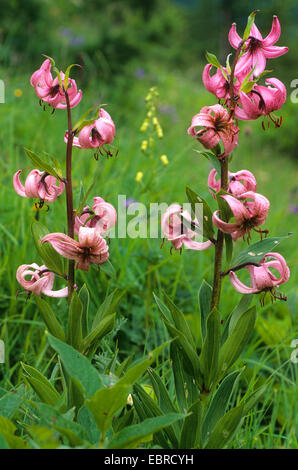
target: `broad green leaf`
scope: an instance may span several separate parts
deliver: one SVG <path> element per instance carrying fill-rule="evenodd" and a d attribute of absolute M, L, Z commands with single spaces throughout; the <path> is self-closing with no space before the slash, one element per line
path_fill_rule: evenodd
<path fill-rule="evenodd" d="M 249 307 L 253 298 L 253 294 L 244 294 L 241 299 L 240 301 L 230 314 L 224 321 L 224 329 L 222 335 L 221 342 L 221 346 L 225 342 L 239 318 L 241 314 L 245 312 Z"/>
<path fill-rule="evenodd" d="M 81 322 L 82 326 L 82 334 L 84 338 L 88 333 L 88 320 L 89 302 L 90 298 L 88 289 L 87 288 L 85 283 L 80 290 L 78 295 L 83 307 L 82 314 L 82 318 Z"/>
<path fill-rule="evenodd" d="M 218 175 L 222 174 L 221 173 L 221 167 L 220 162 L 218 158 L 213 152 L 205 150 L 195 150 L 195 151 L 209 160 L 213 167 L 214 168 L 216 169 Z"/>
<path fill-rule="evenodd" d="M 180 348 L 174 341 L 170 346 L 170 355 L 172 363 L 172 367 L 174 376 L 176 396 L 180 411 L 184 412 L 188 409 L 190 405 L 196 401 L 199 395 L 198 387 L 194 382 L 192 377 L 188 375 L 185 369 L 183 362 L 183 358 L 180 352 Z"/>
<path fill-rule="evenodd" d="M 82 342 L 82 316 L 83 306 L 81 301 L 78 295 L 74 290 L 69 308 L 68 329 L 68 343 L 76 349 L 79 349 Z"/>
<path fill-rule="evenodd" d="M 0 416 L 8 418 L 12 418 L 20 405 L 23 399 L 24 394 L 25 390 L 23 386 L 15 390 L 9 392 L 4 395 L 0 398 Z"/>
<path fill-rule="evenodd" d="M 283 241 L 289 238 L 290 234 L 282 237 L 277 237 L 267 238 L 253 244 L 249 246 L 239 253 L 233 261 L 232 266 L 236 266 L 240 264 L 252 262 L 259 262 L 263 258 L 265 254 L 270 252 L 275 251 L 276 247 Z"/>
<path fill-rule="evenodd" d="M 110 277 L 114 279 L 116 278 L 116 271 L 113 265 L 109 259 L 108 260 L 101 264 L 100 266 L 100 270 Z"/>
<path fill-rule="evenodd" d="M 4 448 L 17 449 L 26 449 L 28 448 L 28 444 L 21 437 L 15 436 L 15 433 L 17 429 L 15 425 L 8 418 L 1 416 L 0 417 L 0 443 L 2 439 L 2 441 L 4 445 Z"/>
<path fill-rule="evenodd" d="M 106 316 L 101 321 L 83 340 L 80 345 L 80 351 L 85 352 L 94 344 L 98 344 L 101 339 L 106 335 L 112 331 L 115 325 L 115 319 L 116 315 L 114 312 L 114 314 Z"/>
<path fill-rule="evenodd" d="M 252 26 L 253 26 L 256 13 L 260 11 L 259 10 L 255 10 L 249 15 L 246 27 L 244 33 L 243 37 L 243 41 L 246 41 L 249 37 Z"/>
<path fill-rule="evenodd" d="M 229 402 L 229 400 L 236 382 L 240 375 L 242 371 L 240 370 L 228 374 L 221 383 L 214 394 L 211 402 L 208 407 L 208 409 L 204 420 L 202 432 L 202 440 L 203 446 L 206 439 L 209 438 L 210 434 L 219 420 L 224 415 Z"/>
<path fill-rule="evenodd" d="M 146 419 L 139 424 L 133 425 L 125 428 L 115 435 L 110 442 L 108 446 L 109 449 L 133 449 L 137 447 L 141 442 L 148 441 L 152 434 L 153 434 L 178 421 L 179 420 L 184 418 L 184 415 L 175 413 L 171 413 L 164 416 L 160 416 Z"/>
<path fill-rule="evenodd" d="M 86 406 L 87 405 L 83 405 L 79 410 L 78 412 L 77 419 L 78 423 L 85 429 L 87 437 L 87 439 L 91 444 L 96 445 L 98 444 L 100 436 L 100 432 L 97 428 L 95 420 L 91 412 Z"/>
<path fill-rule="evenodd" d="M 54 406 L 62 399 L 59 394 L 55 389 L 48 379 L 41 374 L 38 370 L 28 365 L 21 363 L 21 365 L 25 373 L 26 380 L 27 380 L 33 389 L 42 401 L 47 404 Z"/>
<path fill-rule="evenodd" d="M 221 196 L 228 194 L 227 192 L 221 189 L 216 193 L 216 197 L 218 204 L 218 206 L 220 211 L 220 215 L 221 219 L 227 222 L 233 217 L 233 214 L 231 210 L 229 205 Z"/>
<path fill-rule="evenodd" d="M 202 418 L 202 404 L 200 400 L 198 400 L 188 409 L 187 413 L 190 415 L 185 418 L 181 431 L 181 434 L 179 446 L 180 449 L 191 449 L 195 448 L 200 447 L 201 434 Z"/>
<path fill-rule="evenodd" d="M 211 433 L 209 440 L 208 440 L 205 449 L 221 449 L 225 447 L 234 435 L 240 423 L 241 419 L 243 415 L 243 406 L 241 405 L 232 409 L 219 420 Z"/>
<path fill-rule="evenodd" d="M 211 385 L 216 377 L 218 369 L 218 362 L 220 343 L 220 315 L 217 309 L 213 308 L 207 318 L 206 329 L 206 336 L 202 346 L 202 349 L 200 357 L 201 370 L 203 375 L 204 385 L 205 390 L 209 390 Z"/>
<path fill-rule="evenodd" d="M 97 370 L 91 365 L 90 361 L 71 346 L 61 341 L 49 334 L 48 335 L 48 339 L 51 346 L 60 356 L 64 367 L 67 372 L 84 391 L 88 396 L 92 396 L 96 391 L 104 386 L 104 384 Z"/>
<path fill-rule="evenodd" d="M 110 293 L 105 299 L 97 311 L 97 312 L 94 319 L 92 327 L 92 330 L 96 327 L 105 316 L 108 316 L 114 313 L 117 309 L 119 302 L 122 297 L 124 293 L 125 292 L 118 289 L 116 289 Z"/>
<path fill-rule="evenodd" d="M 233 254 L 233 242 L 232 238 L 230 234 L 224 233 L 225 245 L 226 262 L 226 266 L 225 269 L 227 270 L 230 266 Z"/>
<path fill-rule="evenodd" d="M 206 52 L 206 58 L 207 62 L 214 66 L 215 67 L 221 69 L 222 73 L 226 80 L 228 80 L 228 78 L 225 71 L 224 70 L 217 58 L 216 55 L 212 54 L 213 53 Z"/>
<path fill-rule="evenodd" d="M 55 177 L 59 180 L 60 175 L 57 172 L 51 165 L 46 162 L 43 161 L 37 154 L 26 148 L 24 148 L 25 152 L 32 162 L 35 168 L 41 171 L 44 171 L 49 174 Z"/>
<path fill-rule="evenodd" d="M 200 287 L 198 295 L 199 301 L 201 320 L 201 330 L 203 341 L 206 335 L 206 324 L 207 316 L 209 315 L 211 306 L 212 292 L 212 287 L 203 279 L 202 283 Z"/>
<path fill-rule="evenodd" d="M 207 239 L 213 239 L 214 231 L 212 221 L 212 212 L 207 202 L 200 196 L 190 188 L 186 185 L 186 194 L 192 208 L 192 215 L 196 218 L 196 204 L 203 204 L 203 234 Z"/>
<path fill-rule="evenodd" d="M 237 359 L 240 355 L 244 348 L 248 342 L 253 331 L 256 318 L 256 307 L 254 306 L 249 309 L 243 313 L 242 313 L 226 341 L 223 345 L 220 351 L 219 360 L 219 375 L 218 379 L 220 379 L 233 364 Z"/>
<path fill-rule="evenodd" d="M 51 334 L 59 339 L 64 342 L 65 342 L 65 334 L 63 329 L 60 323 L 56 317 L 48 302 L 44 300 L 37 296 L 35 296 L 35 300 L 41 315 L 45 323 L 48 330 Z"/>
<path fill-rule="evenodd" d="M 46 226 L 37 221 L 32 221 L 31 229 L 36 248 L 44 263 L 48 269 L 57 273 L 64 276 L 64 272 L 63 259 L 54 249 L 49 243 L 41 244 L 41 239 L 49 233 L 49 231 Z"/>
<path fill-rule="evenodd" d="M 174 303 L 167 295 L 164 291 L 163 293 L 165 300 L 166 305 L 170 312 L 173 321 L 176 328 L 183 333 L 191 345 L 195 348 L 195 343 L 194 339 L 184 315 L 180 310 Z"/>
<path fill-rule="evenodd" d="M 243 416 L 245 416 L 258 402 L 267 389 L 267 385 L 264 385 L 251 394 L 247 399 L 246 397 L 243 407 Z"/>

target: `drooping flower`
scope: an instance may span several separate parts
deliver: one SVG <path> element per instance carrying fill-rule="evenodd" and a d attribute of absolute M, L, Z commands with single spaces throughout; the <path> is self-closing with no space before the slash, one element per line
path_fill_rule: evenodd
<path fill-rule="evenodd" d="M 250 171 L 246 170 L 241 170 L 235 173 L 229 172 L 228 171 L 229 183 L 227 192 L 231 193 L 233 196 L 238 197 L 247 191 L 251 191 L 255 192 L 257 189 L 257 185 L 256 180 L 254 176 Z M 216 169 L 212 169 L 209 174 L 208 179 L 208 186 L 214 189 L 217 193 L 221 188 L 221 183 L 220 179 L 216 180 L 216 176 L 217 174 Z M 215 197 L 213 191 L 210 191 L 213 196 Z"/>
<path fill-rule="evenodd" d="M 94 197 L 94 203 L 91 210 L 88 206 L 84 207 L 83 211 L 81 215 L 75 217 L 75 222 L 74 226 L 75 234 L 79 234 L 79 229 L 84 226 L 91 228 L 95 228 L 98 232 L 102 236 L 108 231 L 116 224 L 117 218 L 117 213 L 113 205 L 107 202 L 101 197 Z"/>
<path fill-rule="evenodd" d="M 238 136 L 239 128 L 234 124 L 235 122 L 229 115 L 226 109 L 218 104 L 211 106 L 206 106 L 201 109 L 200 113 L 193 117 L 191 125 L 188 130 L 188 133 L 200 141 L 205 148 L 210 149 L 216 147 L 222 140 L 224 151 L 219 157 L 223 157 L 230 154 L 238 143 Z M 199 127 L 202 129 L 197 130 L 195 129 Z"/>
<path fill-rule="evenodd" d="M 51 107 L 59 109 L 66 109 L 67 107 L 65 94 L 63 90 L 60 86 L 58 77 L 53 79 L 51 72 L 51 61 L 47 58 L 38 70 L 33 73 L 30 80 L 31 85 L 33 86 L 38 97 L 43 101 L 49 104 Z M 81 100 L 82 96 L 82 91 L 77 89 L 76 83 L 74 79 L 69 78 L 67 91 L 71 108 L 75 107 Z M 62 83 L 65 77 L 63 72 L 60 72 Z"/>
<path fill-rule="evenodd" d="M 65 186 L 63 182 L 59 180 L 59 186 L 57 186 L 55 177 L 44 172 L 34 169 L 28 175 L 25 182 L 25 186 L 23 186 L 20 180 L 19 176 L 22 171 L 23 170 L 19 170 L 14 174 L 13 181 L 14 188 L 17 193 L 18 194 L 23 197 L 27 197 L 38 198 L 47 202 L 51 202 L 55 201 L 58 196 L 61 195 L 64 190 Z"/>
<path fill-rule="evenodd" d="M 243 294 L 251 294 L 269 291 L 271 291 L 276 298 L 283 298 L 280 296 L 276 296 L 274 290 L 278 286 L 287 282 L 290 276 L 290 271 L 283 256 L 278 253 L 272 252 L 266 254 L 260 262 L 260 266 L 248 265 L 245 267 L 249 272 L 251 280 L 251 287 L 247 286 L 240 281 L 234 271 L 230 271 L 229 275 L 232 284 L 237 291 Z M 279 273 L 279 277 L 275 276 L 271 269 L 275 269 Z M 271 258 L 274 259 L 267 260 Z"/>
<path fill-rule="evenodd" d="M 276 78 L 271 78 L 266 80 L 266 83 L 270 86 L 255 85 L 250 93 L 246 94 L 241 91 L 239 100 L 238 100 L 235 112 L 235 118 L 243 120 L 254 120 L 262 116 L 268 116 L 274 122 L 276 126 L 280 126 L 281 122 L 281 119 L 277 118 L 272 112 L 281 108 L 286 100 L 287 93 L 286 88 L 282 82 Z"/>
<path fill-rule="evenodd" d="M 114 140 L 115 132 L 115 125 L 109 113 L 102 108 L 99 108 L 99 117 L 93 123 L 82 128 L 78 136 L 73 138 L 73 146 L 83 149 L 99 148 L 105 144 L 110 144 Z M 68 138 L 68 133 L 66 133 L 64 139 L 67 144 Z"/>
<path fill-rule="evenodd" d="M 184 246 L 189 249 L 196 250 L 204 250 L 208 248 L 212 245 L 211 241 L 202 242 L 202 243 L 192 240 L 197 234 L 183 223 L 184 218 L 189 224 L 193 223 L 197 225 L 199 224 L 196 218 L 193 222 L 188 211 L 183 210 L 182 206 L 178 204 L 172 204 L 162 216 L 161 220 L 161 224 L 162 230 L 165 236 L 173 245 L 176 250 L 180 250 Z"/>
<path fill-rule="evenodd" d="M 246 235 L 250 236 L 250 230 L 265 223 L 270 205 L 270 203 L 268 199 L 262 195 L 252 191 L 248 191 L 239 197 L 244 200 L 243 202 L 230 195 L 224 195 L 220 196 L 228 203 L 235 219 L 235 222 L 229 223 L 224 221 L 219 218 L 218 213 L 221 211 L 215 211 L 213 214 L 212 220 L 215 226 L 223 232 L 231 234 L 233 240 L 237 240 L 239 237 L 243 237 Z"/>
<path fill-rule="evenodd" d="M 52 297 L 64 297 L 68 296 L 68 288 L 66 287 L 59 290 L 52 290 L 53 285 L 55 276 L 53 272 L 49 271 L 45 265 L 39 266 L 35 263 L 27 265 L 22 265 L 17 269 L 16 278 L 19 283 L 26 291 L 34 293 L 39 296 L 42 294 Z"/>
<path fill-rule="evenodd" d="M 212 68 L 212 64 L 207 64 L 204 68 L 202 78 L 205 88 L 211 93 L 215 95 L 219 99 L 226 99 L 230 98 L 230 87 L 229 80 L 229 76 L 226 68 L 223 67 L 224 72 L 226 73 L 226 78 L 221 69 L 217 67 L 216 73 L 212 75 L 210 73 Z M 241 70 L 239 73 L 236 65 L 236 67 L 234 75 L 235 79 L 234 88 L 234 95 L 238 95 L 243 81 L 249 70 Z"/>
<path fill-rule="evenodd" d="M 57 252 L 64 257 L 72 260 L 76 260 L 76 268 L 88 272 L 90 264 L 101 264 L 108 260 L 109 254 L 109 249 L 106 242 L 94 228 L 84 227 L 80 227 L 78 234 L 78 242 L 67 235 L 62 233 L 52 233 L 45 236 L 41 241 L 41 243 L 49 242 Z"/>
<path fill-rule="evenodd" d="M 237 66 L 239 71 L 240 71 L 248 67 L 255 67 L 253 74 L 258 77 L 265 69 L 266 65 L 266 59 L 269 59 L 281 56 L 288 52 L 288 47 L 283 47 L 273 46 L 278 40 L 280 36 L 281 30 L 280 24 L 277 16 L 274 16 L 270 32 L 264 40 L 259 30 L 255 24 L 252 26 L 249 37 L 245 44 L 245 52 L 238 61 Z M 242 40 L 236 30 L 236 25 L 234 22 L 229 32 L 229 42 L 233 48 L 237 49 Z"/>

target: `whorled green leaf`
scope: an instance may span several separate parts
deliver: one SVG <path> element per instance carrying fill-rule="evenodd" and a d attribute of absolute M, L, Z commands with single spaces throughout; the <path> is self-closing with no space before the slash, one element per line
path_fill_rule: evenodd
<path fill-rule="evenodd" d="M 221 339 L 221 345 L 225 342 L 228 336 L 231 332 L 233 328 L 238 320 L 241 314 L 245 312 L 249 307 L 253 298 L 253 294 L 244 294 L 237 305 L 224 321 L 224 328 Z"/>
<path fill-rule="evenodd" d="M 118 306 L 119 302 L 124 294 L 124 291 L 121 290 L 117 288 L 108 295 L 98 309 L 94 318 L 92 328 L 93 330 L 100 322 L 100 321 L 104 319 L 104 317 L 108 316 L 114 313 L 116 310 Z"/>
<path fill-rule="evenodd" d="M 100 322 L 81 342 L 79 348 L 81 352 L 85 352 L 93 345 L 98 344 L 102 338 L 112 331 L 115 325 L 115 320 L 116 314 L 114 313 L 103 318 Z"/>
<path fill-rule="evenodd" d="M 200 362 L 202 374 L 203 375 L 204 387 L 205 390 L 209 390 L 211 385 L 216 377 L 218 369 L 218 363 L 220 344 L 220 315 L 217 309 L 213 308 L 207 318 L 206 327 L 206 335 L 202 347 L 200 358 Z"/>
<path fill-rule="evenodd" d="M 25 373 L 25 377 L 27 381 L 31 386 L 32 388 L 43 402 L 50 405 L 54 406 L 62 400 L 59 394 L 55 389 L 48 379 L 44 376 L 36 369 L 28 365 L 21 363 L 22 368 Z"/>
<path fill-rule="evenodd" d="M 227 413 L 218 421 L 209 438 L 205 447 L 207 449 L 221 449 L 225 447 L 233 437 L 239 425 L 243 415 L 243 406 L 241 405 L 232 409 Z"/>
<path fill-rule="evenodd" d="M 63 329 L 59 321 L 56 317 L 53 311 L 48 302 L 44 300 L 37 296 L 35 296 L 35 300 L 41 315 L 45 323 L 48 330 L 51 334 L 59 339 L 64 342 L 65 342 L 65 334 Z"/>
<path fill-rule="evenodd" d="M 55 272 L 61 275 L 64 275 L 64 267 L 62 258 L 54 249 L 49 243 L 41 244 L 41 239 L 49 233 L 49 231 L 46 226 L 37 221 L 33 221 L 31 227 L 32 234 L 34 242 L 38 252 L 47 268 L 51 271 Z"/>
<path fill-rule="evenodd" d="M 76 349 L 79 349 L 82 342 L 82 319 L 83 305 L 78 295 L 74 290 L 69 308 L 68 327 L 68 343 Z"/>
<path fill-rule="evenodd" d="M 195 150 L 195 151 L 209 160 L 213 167 L 214 168 L 216 169 L 218 175 L 222 174 L 221 173 L 221 167 L 220 162 L 218 158 L 212 151 L 202 150 Z"/>
<path fill-rule="evenodd" d="M 188 416 L 185 419 L 181 431 L 181 435 L 179 445 L 179 449 L 191 449 L 200 447 L 201 436 L 202 418 L 203 415 L 202 404 L 200 400 L 197 400 L 187 411 Z"/>
<path fill-rule="evenodd" d="M 26 148 L 24 148 L 25 152 L 32 162 L 35 168 L 41 171 L 44 171 L 49 174 L 55 177 L 59 180 L 60 176 L 57 172 L 49 163 L 45 162 L 34 152 Z"/>
<path fill-rule="evenodd" d="M 197 217 L 196 210 L 196 204 L 203 204 L 203 235 L 208 239 L 212 240 L 214 236 L 214 231 L 212 221 L 212 212 L 208 204 L 205 200 L 189 187 L 186 185 L 186 194 L 192 208 L 192 213 L 193 217 Z"/>
<path fill-rule="evenodd" d="M 88 319 L 89 305 L 90 297 L 89 292 L 86 286 L 86 284 L 84 284 L 80 290 L 78 294 L 80 300 L 82 304 L 83 309 L 82 312 L 81 325 L 82 323 L 82 333 L 83 337 L 87 336 L 89 330 L 88 327 Z"/>
<path fill-rule="evenodd" d="M 206 324 L 207 318 L 210 312 L 212 295 L 212 287 L 203 279 L 202 283 L 199 290 L 198 297 L 200 309 L 201 321 L 201 330 L 203 341 L 206 335 Z"/>

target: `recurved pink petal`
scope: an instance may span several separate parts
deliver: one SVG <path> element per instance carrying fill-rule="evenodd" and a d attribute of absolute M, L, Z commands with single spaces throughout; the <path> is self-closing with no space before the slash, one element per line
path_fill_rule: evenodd
<path fill-rule="evenodd" d="M 13 184 L 14 188 L 18 195 L 23 196 L 21 197 L 26 197 L 25 189 L 20 180 L 19 176 L 22 171 L 23 170 L 19 170 L 14 174 L 13 179 Z"/>
<path fill-rule="evenodd" d="M 52 245 L 55 250 L 64 257 L 70 259 L 76 259 L 81 252 L 79 248 L 79 243 L 67 235 L 62 233 L 52 233 L 45 236 L 41 241 L 42 244 L 48 242 Z"/>
<path fill-rule="evenodd" d="M 262 49 L 264 56 L 269 59 L 279 57 L 287 53 L 288 51 L 288 47 L 270 46 L 263 46 Z"/>
<path fill-rule="evenodd" d="M 208 249 L 211 245 L 212 247 L 212 243 L 211 241 L 201 242 L 197 242 L 192 240 L 188 238 L 184 238 L 182 242 L 183 245 L 188 249 L 199 251 L 202 251 Z"/>
<path fill-rule="evenodd" d="M 274 15 L 271 29 L 270 33 L 263 39 L 263 46 L 271 46 L 277 42 L 280 36 L 281 32 L 281 28 L 280 23 L 277 16 L 275 15 Z"/>
<path fill-rule="evenodd" d="M 229 31 L 229 33 L 228 38 L 231 45 L 235 50 L 236 48 L 237 50 L 238 46 L 242 40 L 240 36 L 238 34 L 236 28 L 236 23 L 233 23 Z"/>
<path fill-rule="evenodd" d="M 218 213 L 221 211 L 216 211 L 213 213 L 212 220 L 213 224 L 219 229 L 225 233 L 227 233 L 231 234 L 236 231 L 239 227 L 239 224 L 237 223 L 229 223 L 225 222 L 218 217 Z"/>
<path fill-rule="evenodd" d="M 242 283 L 237 276 L 232 270 L 229 274 L 230 280 L 235 289 L 240 293 L 245 294 L 249 294 L 258 293 L 258 290 L 252 287 L 249 287 Z"/>

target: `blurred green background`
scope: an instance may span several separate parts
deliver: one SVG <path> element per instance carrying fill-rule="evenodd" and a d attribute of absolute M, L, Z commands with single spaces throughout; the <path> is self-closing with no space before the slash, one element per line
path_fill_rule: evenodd
<path fill-rule="evenodd" d="M 74 122 L 90 106 L 105 102 L 117 128 L 115 143 L 120 152 L 116 159 L 94 161 L 92 152 L 75 149 L 73 162 L 75 198 L 77 203 L 80 182 L 87 188 L 96 177 L 94 195 L 101 196 L 116 206 L 118 193 L 143 202 L 185 202 L 185 183 L 203 195 L 215 210 L 215 205 L 206 187 L 210 165 L 194 151 L 201 148 L 186 132 L 192 117 L 202 106 L 215 104 L 216 98 L 203 88 L 201 80 L 206 50 L 215 53 L 223 62 L 228 53 L 233 52 L 228 42 L 227 34 L 232 22 L 236 22 L 241 35 L 251 10 L 259 9 L 256 22 L 265 37 L 270 30 L 273 14 L 277 14 L 283 28 L 278 45 L 289 46 L 289 53 L 268 63 L 273 76 L 284 80 L 288 91 L 288 100 L 281 112 L 285 121 L 280 129 L 261 130 L 261 121 L 242 122 L 238 148 L 234 152 L 231 170 L 249 169 L 256 175 L 259 191 L 271 200 L 271 207 L 266 225 L 272 236 L 286 235 L 290 231 L 295 234 L 277 249 L 287 258 L 292 278 L 282 289 L 288 296 L 288 302 L 267 302 L 263 308 L 258 302 L 258 319 L 254 336 L 246 354 L 248 384 L 254 373 L 263 378 L 273 377 L 274 390 L 279 393 L 271 407 L 272 389 L 268 389 L 267 418 L 259 424 L 257 417 L 246 434 L 238 434 L 238 446 L 264 447 L 280 446 L 293 447 L 292 425 L 295 408 L 294 367 L 290 360 L 292 339 L 297 338 L 297 302 L 296 283 L 298 196 L 297 150 L 298 146 L 297 128 L 298 104 L 291 101 L 291 82 L 297 77 L 298 5 L 295 0 L 239 1 L 211 0 L 197 1 L 141 0 L 80 0 L 53 2 L 49 0 L 0 1 L 0 77 L 5 83 L 5 104 L 0 104 L 0 195 L 2 204 L 0 222 L 1 263 L 0 268 L 0 299 L 1 303 L 0 336 L 8 344 L 3 372 L 2 390 L 18 383 L 21 377 L 20 360 L 39 368 L 47 369 L 47 360 L 51 355 L 34 301 L 25 301 L 25 296 L 16 297 L 17 285 L 15 273 L 19 264 L 35 262 L 40 263 L 30 235 L 30 222 L 33 218 L 32 201 L 17 197 L 12 186 L 12 175 L 21 167 L 26 173 L 32 168 L 23 150 L 23 146 L 39 153 L 45 151 L 59 159 L 64 167 L 66 117 L 64 112 L 57 110 L 53 116 L 41 109 L 29 81 L 31 74 L 40 67 L 43 53 L 53 57 L 62 71 L 71 63 L 81 64 L 82 68 L 72 69 L 72 76 L 83 91 L 83 101 L 73 110 Z M 197 293 L 203 278 L 212 281 L 213 252 L 169 254 L 169 243 L 160 251 L 160 240 L 121 239 L 112 241 L 110 248 L 111 260 L 117 271 L 117 277 L 111 281 L 109 277 L 93 269 L 86 275 L 79 273 L 78 283 L 86 282 L 91 294 L 93 312 L 103 300 L 106 290 L 117 286 L 127 290 L 120 307 L 121 319 L 109 346 L 118 343 L 121 358 L 132 352 L 139 354 L 164 340 L 166 335 L 151 293 L 165 289 L 187 316 L 195 336 L 200 341 L 199 311 Z M 159 91 L 158 115 L 165 137 L 153 145 L 153 161 L 139 150 L 144 136 L 140 131 L 146 112 L 144 99 L 150 86 L 157 86 Z M 52 231 L 62 231 L 65 227 L 64 197 L 61 197 L 48 211 L 41 211 L 40 218 Z M 222 317 L 228 315 L 240 297 L 226 278 L 221 306 Z M 64 319 L 66 314 L 65 300 L 50 300 Z M 169 165 L 164 167 L 159 159 L 162 154 L 167 154 Z M 134 180 L 138 171 L 144 172 L 143 181 L 139 184 Z M 235 248 L 237 253 L 247 246 L 239 240 Z M 101 360 L 105 361 L 105 351 L 103 347 Z M 151 184 L 152 170 L 155 178 Z"/>

